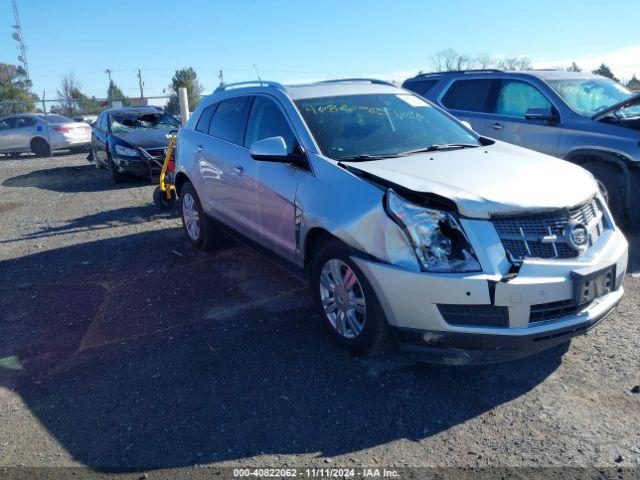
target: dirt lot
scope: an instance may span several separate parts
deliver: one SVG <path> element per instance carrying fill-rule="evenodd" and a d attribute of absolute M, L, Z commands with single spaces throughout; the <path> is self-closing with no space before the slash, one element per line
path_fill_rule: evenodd
<path fill-rule="evenodd" d="M 157 214 L 151 202 L 152 186 L 136 183 L 113 186 L 108 175 L 79 155 L 40 159 L 0 159 L 0 457 L 0 466 L 82 466 L 96 472 L 125 468 L 139 472 L 208 465 L 287 466 L 589 466 L 640 469 L 640 395 L 632 391 L 640 382 L 640 278 L 626 276 L 626 295 L 618 310 L 595 330 L 565 346 L 522 361 L 495 366 L 464 368 L 418 365 L 395 351 L 379 359 L 356 358 L 342 351 L 326 336 L 303 285 L 249 250 L 233 245 L 217 253 L 203 254 L 185 244 L 177 216 Z M 640 270 L 640 235 L 629 234 L 632 241 L 631 272 Z"/>

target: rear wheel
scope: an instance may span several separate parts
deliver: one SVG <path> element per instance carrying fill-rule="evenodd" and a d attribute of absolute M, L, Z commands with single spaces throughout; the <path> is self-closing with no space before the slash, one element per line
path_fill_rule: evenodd
<path fill-rule="evenodd" d="M 350 351 L 356 353 L 373 355 L 383 353 L 391 347 L 393 342 L 383 310 L 371 286 L 362 272 L 350 258 L 350 250 L 339 241 L 330 241 L 321 248 L 314 259 L 311 270 L 310 285 L 321 315 L 325 324 L 334 338 Z"/>
<path fill-rule="evenodd" d="M 616 222 L 622 224 L 625 219 L 625 184 L 623 174 L 618 168 L 604 163 L 594 163 L 585 164 L 583 167 L 593 174 L 596 179 L 601 193 L 607 203 L 610 210 Z"/>
<path fill-rule="evenodd" d="M 179 204 L 184 231 L 189 242 L 195 247 L 201 250 L 207 250 L 218 247 L 223 242 L 223 236 L 221 232 L 216 229 L 210 220 L 206 217 L 199 198 L 191 182 L 187 182 L 181 187 Z"/>
<path fill-rule="evenodd" d="M 51 155 L 51 149 L 49 143 L 43 138 L 38 137 L 31 140 L 30 147 L 32 152 L 39 158 L 48 157 Z"/>

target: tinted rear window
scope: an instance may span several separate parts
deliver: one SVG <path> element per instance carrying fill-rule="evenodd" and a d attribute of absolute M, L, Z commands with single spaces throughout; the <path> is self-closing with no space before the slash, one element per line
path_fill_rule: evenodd
<path fill-rule="evenodd" d="M 453 83 L 445 95 L 442 100 L 443 105 L 449 109 L 468 111 L 481 112 L 487 111 L 487 101 L 492 87 L 496 81 L 489 79 L 480 79 L 476 80 L 458 80 Z"/>
<path fill-rule="evenodd" d="M 426 80 L 422 81 L 418 81 L 412 82 L 407 84 L 405 88 L 406 88 L 420 95 L 424 95 L 436 84 L 438 80 Z"/>
<path fill-rule="evenodd" d="M 220 103 L 212 118 L 209 130 L 209 134 L 236 144 L 241 145 L 243 140 L 244 127 L 247 108 L 251 97 L 239 97 L 220 102 Z"/>

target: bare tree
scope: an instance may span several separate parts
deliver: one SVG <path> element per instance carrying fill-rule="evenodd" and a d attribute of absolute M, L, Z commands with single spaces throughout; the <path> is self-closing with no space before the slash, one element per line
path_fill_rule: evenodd
<path fill-rule="evenodd" d="M 57 92 L 59 98 L 62 102 L 63 111 L 69 116 L 73 116 L 76 112 L 80 110 L 80 102 L 86 97 L 81 92 L 81 84 L 76 78 L 74 73 L 67 73 L 62 76 L 60 89 Z"/>
<path fill-rule="evenodd" d="M 512 57 L 507 57 L 500 60 L 497 66 L 503 70 L 513 71 L 518 70 L 527 70 L 532 68 L 530 60 L 526 57 L 519 57 L 516 56 Z"/>
<path fill-rule="evenodd" d="M 481 69 L 485 69 L 492 68 L 496 63 L 494 56 L 486 52 L 483 52 L 478 54 L 475 58 L 475 62 L 476 68 Z"/>
<path fill-rule="evenodd" d="M 438 72 L 445 71 L 463 70 L 473 68 L 475 61 L 468 55 L 459 53 L 453 49 L 449 48 L 440 51 L 433 55 L 431 59 L 433 70 Z"/>

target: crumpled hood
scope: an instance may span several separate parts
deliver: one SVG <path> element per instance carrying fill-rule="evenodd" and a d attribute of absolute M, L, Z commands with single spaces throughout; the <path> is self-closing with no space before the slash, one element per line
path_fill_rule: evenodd
<path fill-rule="evenodd" d="M 163 147 L 168 145 L 169 140 L 167 136 L 170 130 L 158 129 L 137 129 L 127 132 L 114 134 L 115 137 L 119 138 L 133 146 L 146 147 Z"/>
<path fill-rule="evenodd" d="M 640 92 L 622 101 L 612 105 L 598 112 L 591 117 L 594 120 L 600 120 L 606 117 L 610 114 L 618 110 L 632 106 L 640 103 Z"/>
<path fill-rule="evenodd" d="M 591 174 L 582 168 L 560 159 L 502 142 L 497 141 L 492 146 L 425 153 L 404 157 L 362 162 L 341 162 L 351 168 L 362 171 L 415 192 L 435 194 L 447 198 L 456 204 L 461 215 L 473 218 L 489 218 L 496 215 L 506 215 L 576 206 L 590 199 L 597 191 L 597 186 Z"/>

